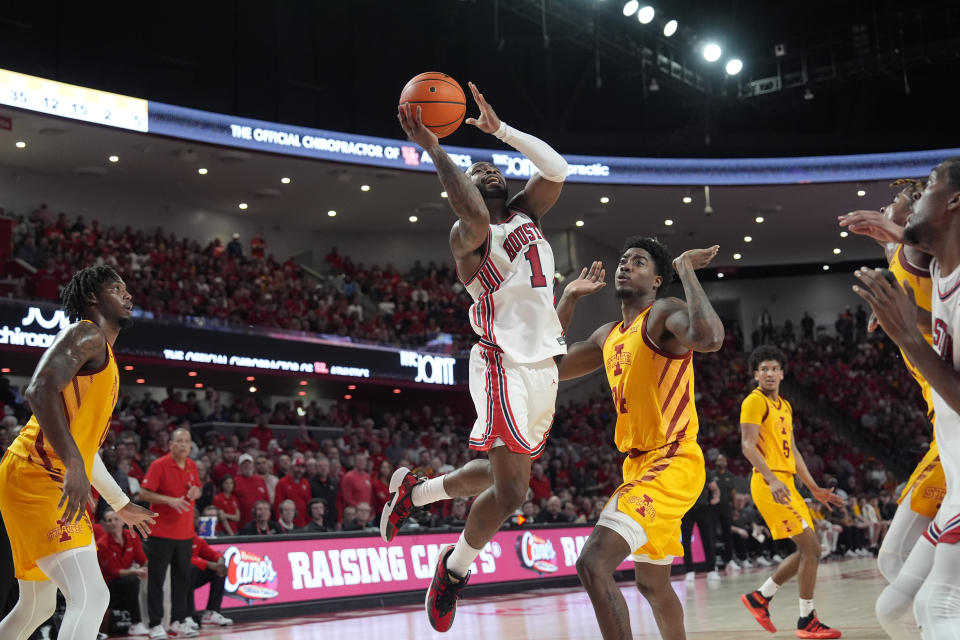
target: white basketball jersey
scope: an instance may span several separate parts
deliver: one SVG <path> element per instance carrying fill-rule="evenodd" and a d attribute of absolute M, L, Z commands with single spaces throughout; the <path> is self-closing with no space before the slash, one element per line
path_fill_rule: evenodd
<path fill-rule="evenodd" d="M 934 259 L 930 266 L 933 282 L 932 301 L 933 345 L 938 354 L 956 370 L 960 371 L 960 351 L 954 343 L 956 337 L 960 337 L 960 268 L 945 276 L 941 276 L 939 263 Z M 947 493 L 944 503 L 948 502 L 952 505 L 960 504 L 960 415 L 947 404 L 936 390 L 932 388 L 932 393 L 936 416 L 935 425 L 935 434 L 946 479 Z M 950 512 L 951 517 L 958 514 Z"/>
<path fill-rule="evenodd" d="M 554 256 L 549 243 L 532 219 L 518 210 L 511 210 L 511 216 L 499 224 L 490 224 L 483 261 L 475 274 L 460 274 L 466 289 L 475 301 L 470 310 L 470 322 L 482 345 L 499 348 L 507 359 L 517 363 L 535 363 L 567 352 L 560 322 L 554 307 L 553 289 L 555 268 Z"/>

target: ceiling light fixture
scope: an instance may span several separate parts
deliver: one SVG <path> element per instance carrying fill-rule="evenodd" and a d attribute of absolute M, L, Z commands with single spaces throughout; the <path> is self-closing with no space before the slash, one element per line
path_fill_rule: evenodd
<path fill-rule="evenodd" d="M 857 191 L 856 194 L 859 197 L 863 197 L 866 195 L 866 191 L 862 189 L 861 189 Z"/>
<path fill-rule="evenodd" d="M 647 5 L 639 9 L 637 13 L 638 21 L 642 24 L 648 24 L 654 20 L 655 14 L 655 9 L 651 6 Z"/>
<path fill-rule="evenodd" d="M 692 197 L 690 196 L 684 196 L 682 199 L 683 204 L 691 204 L 692 202 Z"/>
<path fill-rule="evenodd" d="M 288 177 L 282 177 L 281 179 L 281 183 L 284 184 L 289 184 L 291 183 L 291 179 Z"/>
<path fill-rule="evenodd" d="M 584 221 L 582 220 L 577 220 L 574 224 L 578 227 L 583 227 L 584 225 Z"/>
<path fill-rule="evenodd" d="M 408 218 L 411 223 L 416 223 L 418 220 L 418 216 L 414 215 L 412 215 Z"/>
<path fill-rule="evenodd" d="M 622 11 L 625 17 L 629 17 L 638 12 L 639 6 L 639 0 L 630 0 L 624 4 Z"/>
<path fill-rule="evenodd" d="M 201 175 L 207 175 L 208 173 L 208 169 L 204 168 L 199 168 L 198 170 L 198 174 Z"/>
<path fill-rule="evenodd" d="M 733 255 L 733 259 L 735 260 L 739 260 L 742 258 L 742 254 L 738 253 L 734 253 Z"/>
<path fill-rule="evenodd" d="M 755 218 L 755 222 L 759 224 L 764 222 L 764 218 L 762 216 L 758 216 Z"/>
<path fill-rule="evenodd" d="M 849 235 L 847 231 L 842 231 L 840 232 L 840 236 L 841 238 L 845 238 Z"/>
<path fill-rule="evenodd" d="M 601 204 L 605 204 L 609 203 L 610 199 L 609 197 L 604 196 L 600 198 L 600 202 Z"/>
<path fill-rule="evenodd" d="M 735 58 L 730 60 L 726 63 L 725 70 L 727 74 L 731 76 L 739 74 L 742 70 L 743 66 L 743 62 L 739 59 Z"/>
<path fill-rule="evenodd" d="M 664 222 L 665 226 L 672 226 L 674 223 L 675 222 L 671 219 L 665 219 Z"/>
<path fill-rule="evenodd" d="M 751 236 L 747 235 L 749 236 L 744 236 L 743 240 L 748 243 L 751 242 L 752 242 L 752 236 Z"/>
<path fill-rule="evenodd" d="M 835 248 L 834 247 L 833 252 L 835 255 L 839 255 L 841 253 L 841 249 L 839 248 Z"/>
<path fill-rule="evenodd" d="M 366 192 L 370 191 L 370 186 L 365 184 L 363 185 L 361 185 L 360 190 L 364 192 Z"/>
<path fill-rule="evenodd" d="M 830 270 L 830 266 L 826 264 L 825 263 L 822 267 L 823 271 L 828 271 Z"/>
<path fill-rule="evenodd" d="M 678 28 L 678 22 L 674 19 L 670 19 L 664 26 L 663 31 L 663 35 L 668 38 L 672 36 L 677 32 Z"/>
<path fill-rule="evenodd" d="M 702 55 L 707 62 L 715 62 L 722 56 L 722 50 L 720 46 L 715 43 L 709 43 L 704 46 Z"/>
<path fill-rule="evenodd" d="M 244 202 L 242 202 L 238 204 L 239 209 L 244 210 L 248 209 L 248 204 Z"/>
<path fill-rule="evenodd" d="M 20 149 L 22 149 L 26 147 L 26 143 L 23 141 L 17 141 L 15 144 L 16 147 Z"/>
<path fill-rule="evenodd" d="M 108 160 L 112 163 L 118 163 L 119 161 L 119 156 L 116 155 L 112 155 L 108 157 Z"/>
<path fill-rule="evenodd" d="M 335 210 L 329 210 L 326 214 L 330 217 L 336 217 L 337 213 Z"/>
<path fill-rule="evenodd" d="M 442 191 L 440 194 L 441 197 L 443 198 L 447 198 L 448 196 L 447 192 L 446 191 Z"/>

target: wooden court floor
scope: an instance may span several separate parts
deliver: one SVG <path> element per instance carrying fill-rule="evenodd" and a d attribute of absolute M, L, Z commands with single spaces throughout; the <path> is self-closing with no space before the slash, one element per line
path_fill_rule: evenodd
<path fill-rule="evenodd" d="M 589 598 L 580 588 L 536 590 L 522 593 L 461 600 L 453 628 L 446 635 L 434 632 L 427 621 L 422 605 L 347 612 L 241 624 L 219 630 L 203 630 L 200 638 L 242 640 L 389 640 L 451 638 L 529 640 L 591 639 L 600 637 Z M 761 629 L 740 603 L 740 594 L 758 587 L 769 574 L 769 569 L 756 569 L 724 576 L 719 585 L 709 585 L 701 574 L 692 586 L 676 577 L 672 584 L 684 606 L 688 637 L 700 639 L 749 639 L 793 637 L 798 613 L 796 582 L 792 581 L 780 589 L 772 604 L 771 614 L 779 633 L 772 635 Z M 842 630 L 844 638 L 871 639 L 886 638 L 874 615 L 874 602 L 886 583 L 878 572 L 873 558 L 828 562 L 820 566 L 816 598 L 818 614 L 825 623 Z M 629 605 L 635 638 L 660 638 L 649 607 L 632 584 L 624 583 L 621 587 Z"/>

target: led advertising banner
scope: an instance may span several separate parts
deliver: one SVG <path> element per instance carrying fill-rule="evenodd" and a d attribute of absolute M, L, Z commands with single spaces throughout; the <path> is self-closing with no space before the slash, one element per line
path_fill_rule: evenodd
<path fill-rule="evenodd" d="M 466 358 L 397 349 L 327 341 L 312 335 L 297 336 L 278 333 L 249 333 L 210 329 L 138 319 L 133 327 L 123 331 L 117 345 L 117 352 L 122 360 L 123 354 L 154 358 L 172 364 L 198 364 L 217 367 L 251 369 L 322 376 L 397 381 L 440 387 L 467 385 L 468 365 Z M 57 307 L 22 301 L 0 300 L 0 352 L 4 347 L 35 348 L 39 351 L 50 346 L 56 334 L 70 323 Z"/>
<path fill-rule="evenodd" d="M 335 598 L 343 598 L 427 589 L 432 578 L 439 550 L 446 545 L 457 543 L 459 532 L 399 536 L 390 543 L 384 543 L 377 534 L 367 537 L 335 537 L 218 543 L 216 537 L 207 541 L 223 557 L 228 569 L 225 588 L 224 608 L 290 603 Z M 559 528 L 499 531 L 484 547 L 471 568 L 470 585 L 534 581 L 547 577 L 576 575 L 575 562 L 593 526 L 572 526 Z M 702 544 L 696 530 L 693 545 L 693 560 L 704 562 Z M 205 606 L 207 587 L 194 592 L 198 608 Z M 624 561 L 618 569 L 633 569 L 633 561 Z M 678 557 L 674 564 L 683 563 Z"/>

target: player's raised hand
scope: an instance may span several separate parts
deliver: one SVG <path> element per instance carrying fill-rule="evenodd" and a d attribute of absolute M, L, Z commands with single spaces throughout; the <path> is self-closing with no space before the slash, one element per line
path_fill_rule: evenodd
<path fill-rule="evenodd" d="M 890 282 L 887 278 L 888 270 L 862 267 L 854 272 L 863 285 L 854 285 L 852 290 L 867 301 L 884 331 L 898 346 L 911 335 L 919 336 L 918 323 L 918 311 L 913 290 L 905 280 L 902 287 Z"/>
<path fill-rule="evenodd" d="M 486 101 L 483 95 L 473 82 L 467 82 L 474 99 L 480 110 L 479 118 L 468 118 L 463 122 L 474 126 L 486 133 L 494 133 L 500 128 L 501 122 L 499 118 L 493 109 Z"/>
<path fill-rule="evenodd" d="M 423 125 L 422 118 L 422 111 L 420 106 L 416 106 L 415 110 L 410 104 L 403 104 L 398 106 L 398 119 L 402 128 L 408 139 L 425 149 L 430 148 L 438 142 L 437 136 L 429 129 Z"/>
<path fill-rule="evenodd" d="M 605 277 L 605 271 L 601 261 L 594 261 L 589 268 L 583 268 L 578 278 L 570 282 L 564 289 L 564 295 L 579 298 L 597 292 L 606 286 Z"/>
<path fill-rule="evenodd" d="M 719 250 L 719 245 L 714 245 L 708 248 L 688 250 L 673 260 L 674 269 L 679 271 L 684 265 L 696 270 L 707 266 L 717 254 Z"/>
<path fill-rule="evenodd" d="M 82 463 L 75 465 L 68 465 L 65 470 L 62 496 L 58 504 L 58 509 L 64 509 L 63 519 L 65 523 L 71 523 L 80 520 L 85 513 L 85 507 L 90 491 L 90 483 L 85 468 Z"/>
<path fill-rule="evenodd" d="M 842 498 L 834 493 L 834 488 L 826 488 L 819 487 L 811 489 L 811 493 L 814 498 L 831 510 L 833 506 L 840 507 L 844 506 L 845 502 Z"/>
<path fill-rule="evenodd" d="M 844 215 L 838 216 L 839 226 L 848 228 L 853 233 L 870 237 L 881 243 L 901 243 L 903 239 L 903 228 L 895 223 L 884 214 L 876 211 L 858 210 Z"/>
<path fill-rule="evenodd" d="M 155 518 L 159 515 L 136 504 L 131 501 L 117 512 L 117 516 L 129 527 L 139 533 L 142 538 L 146 539 L 149 535 L 151 531 L 151 526 L 156 524 Z"/>

